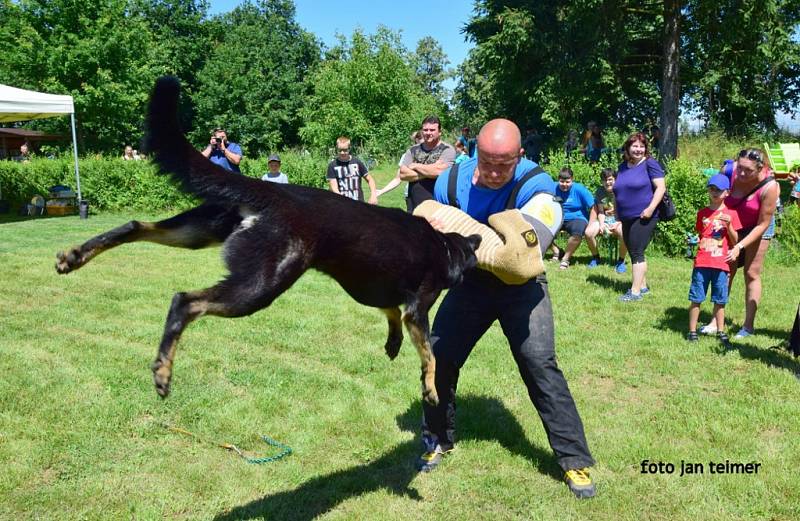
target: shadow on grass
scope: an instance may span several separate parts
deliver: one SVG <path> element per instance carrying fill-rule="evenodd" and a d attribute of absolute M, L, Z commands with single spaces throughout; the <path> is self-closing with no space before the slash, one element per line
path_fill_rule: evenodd
<path fill-rule="evenodd" d="M 615 293 L 625 293 L 630 287 L 630 282 L 629 278 L 625 279 L 612 278 L 610 276 L 598 274 L 589 274 L 586 279 L 590 283 L 595 284 L 601 287 L 612 290 Z"/>
<path fill-rule="evenodd" d="M 777 348 L 761 348 L 753 346 L 745 339 L 731 339 L 731 351 L 738 351 L 742 358 L 759 361 L 766 365 L 790 371 L 800 378 L 800 361 L 791 357 L 791 353 Z M 687 308 L 675 307 L 666 308 L 658 326 L 683 334 L 688 331 L 688 302 Z M 788 339 L 789 331 L 781 331 L 758 328 L 758 336 L 769 336 L 781 340 Z M 699 324 L 708 323 L 711 319 L 711 313 L 701 313 Z M 740 324 L 734 324 L 730 331 L 738 330 Z M 719 349 L 719 354 L 726 354 L 725 350 Z"/>
<path fill-rule="evenodd" d="M 665 310 L 660 322 L 660 327 L 684 334 L 688 331 L 688 310 L 689 304 L 687 299 L 686 307 L 670 307 Z M 765 328 L 757 328 L 757 335 L 760 337 L 770 337 L 781 343 L 789 337 L 790 329 L 780 330 Z M 711 313 L 712 305 L 706 301 L 705 306 L 701 306 L 701 315 L 698 323 L 698 327 L 711 321 L 712 317 Z M 732 323 L 727 332 L 732 336 L 741 327 L 741 323 Z"/>
<path fill-rule="evenodd" d="M 364 464 L 355 466 L 307 481 L 296 489 L 268 495 L 215 517 L 219 521 L 227 521 L 256 518 L 310 520 L 329 511 L 348 499 L 379 490 L 388 490 L 397 495 L 405 496 L 418 501 L 423 499 L 410 483 L 418 475 L 413 463 L 420 454 L 421 442 L 416 439 L 396 446 L 379 458 Z M 459 420 L 459 440 L 488 440 L 495 441 L 514 454 L 520 455 L 532 461 L 540 472 L 559 480 L 561 471 L 552 453 L 530 444 L 517 420 L 498 399 L 471 395 L 459 397 L 459 408 L 465 412 Z M 396 420 L 400 429 L 415 432 L 419 430 L 422 413 L 421 403 L 417 400 Z M 435 472 L 447 473 L 445 465 Z"/>

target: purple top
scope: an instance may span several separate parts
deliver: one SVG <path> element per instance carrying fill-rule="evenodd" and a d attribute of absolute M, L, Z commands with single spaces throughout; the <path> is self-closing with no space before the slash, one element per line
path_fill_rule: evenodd
<path fill-rule="evenodd" d="M 626 220 L 638 218 L 643 210 L 649 206 L 654 194 L 654 188 L 652 184 L 652 179 L 664 177 L 663 169 L 657 161 L 650 157 L 633 167 L 629 167 L 627 161 L 620 164 L 616 181 L 613 188 L 617 206 L 617 219 Z"/>

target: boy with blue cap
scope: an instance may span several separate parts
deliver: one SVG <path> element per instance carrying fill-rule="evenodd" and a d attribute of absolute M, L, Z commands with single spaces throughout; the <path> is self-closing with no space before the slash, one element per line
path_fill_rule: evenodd
<path fill-rule="evenodd" d="M 689 332 L 687 337 L 689 341 L 698 341 L 697 328 L 701 304 L 705 299 L 710 284 L 711 288 L 711 300 L 714 304 L 713 313 L 720 341 L 725 348 L 729 348 L 729 340 L 724 331 L 724 307 L 728 300 L 728 277 L 730 269 L 725 259 L 731 244 L 735 244 L 738 239 L 738 232 L 742 227 L 736 212 L 726 207 L 724 201 L 730 190 L 730 180 L 723 174 L 718 174 L 711 177 L 708 182 L 709 205 L 699 210 L 696 219 L 696 230 L 699 236 L 698 251 L 695 258 L 691 284 L 688 297 L 691 303 L 689 310 Z"/>

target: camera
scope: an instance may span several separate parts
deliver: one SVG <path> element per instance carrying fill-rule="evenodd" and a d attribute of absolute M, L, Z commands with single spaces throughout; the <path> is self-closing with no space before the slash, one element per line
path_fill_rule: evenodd
<path fill-rule="evenodd" d="M 221 144 L 223 140 L 222 139 L 222 138 L 215 137 L 214 140 L 217 145 Z"/>

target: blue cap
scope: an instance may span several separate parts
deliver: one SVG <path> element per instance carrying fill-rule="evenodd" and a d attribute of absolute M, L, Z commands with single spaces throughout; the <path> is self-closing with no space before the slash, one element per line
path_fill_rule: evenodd
<path fill-rule="evenodd" d="M 707 186 L 713 186 L 721 190 L 730 190 L 730 182 L 728 178 L 723 174 L 716 174 L 709 179 Z"/>
<path fill-rule="evenodd" d="M 724 161 L 721 171 L 719 171 L 723 174 L 730 180 L 733 174 L 735 163 L 735 161 L 731 159 L 728 159 Z"/>

